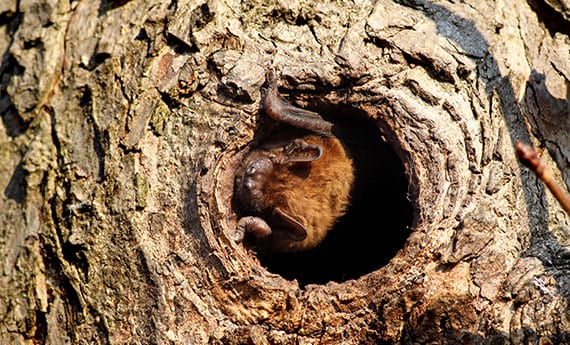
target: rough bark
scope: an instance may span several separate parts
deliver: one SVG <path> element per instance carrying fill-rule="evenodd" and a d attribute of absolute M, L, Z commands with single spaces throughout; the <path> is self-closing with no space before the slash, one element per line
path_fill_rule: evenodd
<path fill-rule="evenodd" d="M 434 343 L 457 344 L 570 344 L 570 220 L 534 176 L 517 162 L 513 148 L 515 139 L 534 143 L 561 183 L 570 184 L 569 56 L 568 15 L 564 2 L 480 1 L 329 1 L 292 3 L 276 1 L 100 1 L 10 0 L 0 3 L 1 98 L 0 163 L 0 343 L 46 343 L 325 344 Z M 347 281 L 304 285 L 263 268 L 253 251 L 230 240 L 237 220 L 231 204 L 234 169 L 264 120 L 259 104 L 265 73 L 271 67 L 283 73 L 282 90 L 296 103 L 314 110 L 349 109 L 368 118 L 398 154 L 408 174 L 414 211 L 413 230 L 403 248 L 385 265 Z M 379 233 L 399 230 L 379 227 L 364 230 Z"/>

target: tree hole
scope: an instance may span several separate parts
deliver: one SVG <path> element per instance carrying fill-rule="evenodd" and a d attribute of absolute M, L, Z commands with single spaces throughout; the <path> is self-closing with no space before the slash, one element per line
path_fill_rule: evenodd
<path fill-rule="evenodd" d="M 326 239 L 315 249 L 303 252 L 285 253 L 271 253 L 260 251 L 258 257 L 262 265 L 270 271 L 290 280 L 296 279 L 302 286 L 309 284 L 323 284 L 331 281 L 340 282 L 358 278 L 383 266 L 402 248 L 411 231 L 413 212 L 405 169 L 399 157 L 391 146 L 382 140 L 379 130 L 369 122 L 364 122 L 355 129 L 353 118 L 349 125 L 339 125 L 343 130 L 338 136 L 353 153 L 356 171 L 355 194 L 347 212 L 329 232 Z"/>

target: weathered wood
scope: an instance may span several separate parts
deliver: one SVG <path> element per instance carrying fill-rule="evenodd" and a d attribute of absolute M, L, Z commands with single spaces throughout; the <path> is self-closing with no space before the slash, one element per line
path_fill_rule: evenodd
<path fill-rule="evenodd" d="M 514 140 L 533 143 L 561 185 L 570 186 L 570 132 L 568 93 L 570 69 L 567 13 L 555 17 L 517 0 L 445 2 L 379 0 L 375 2 L 181 1 L 8 1 L 0 3 L 0 114 L 0 292 L 0 344 L 69 343 L 321 344 L 435 343 L 570 344 L 570 233 L 567 215 L 531 173 L 516 161 Z M 304 108 L 340 115 L 343 120 L 354 121 L 354 113 L 375 123 L 381 136 L 396 150 L 408 175 L 413 206 L 413 231 L 405 244 L 386 265 L 346 281 L 304 285 L 263 268 L 253 250 L 231 241 L 237 218 L 232 208 L 233 170 L 267 123 L 259 104 L 266 71 L 272 67 L 282 73 L 281 89 L 289 100 Z M 391 234 L 402 229 L 373 226 L 355 231 Z M 379 208 L 374 216 L 381 220 L 384 215 Z"/>

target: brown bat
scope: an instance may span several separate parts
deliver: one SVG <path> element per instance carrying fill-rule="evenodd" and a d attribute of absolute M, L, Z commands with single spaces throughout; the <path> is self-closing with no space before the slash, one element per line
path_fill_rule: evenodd
<path fill-rule="evenodd" d="M 300 251 L 314 248 L 324 239 L 339 217 L 343 216 L 349 204 L 355 177 L 353 162 L 342 142 L 332 134 L 333 125 L 317 113 L 298 108 L 284 101 L 277 89 L 277 80 L 272 72 L 268 78 L 269 87 L 262 102 L 265 113 L 275 120 L 295 127 L 302 130 L 286 130 L 253 150 L 246 156 L 235 178 L 234 195 L 241 217 L 238 221 L 235 239 L 238 243 L 243 240 L 245 234 L 253 234 L 263 247 L 278 252 Z"/>

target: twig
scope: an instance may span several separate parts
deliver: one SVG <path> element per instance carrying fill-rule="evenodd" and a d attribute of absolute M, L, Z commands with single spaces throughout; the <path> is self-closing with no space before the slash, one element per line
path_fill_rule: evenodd
<path fill-rule="evenodd" d="M 519 141 L 516 144 L 516 151 L 522 163 L 534 172 L 540 180 L 542 180 L 566 212 L 570 215 L 570 198 L 563 188 L 558 185 L 554 179 L 551 169 L 541 162 L 537 154 L 532 147 Z"/>

